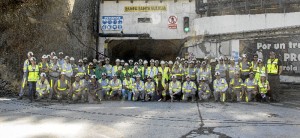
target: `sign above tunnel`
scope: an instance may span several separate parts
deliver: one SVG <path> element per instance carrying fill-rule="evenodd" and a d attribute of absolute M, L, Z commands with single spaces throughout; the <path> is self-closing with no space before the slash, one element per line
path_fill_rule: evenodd
<path fill-rule="evenodd" d="M 101 27 L 103 31 L 107 30 L 114 31 L 119 31 L 123 30 L 123 16 L 102 16 L 102 22 Z"/>
<path fill-rule="evenodd" d="M 165 6 L 125 6 L 124 8 L 124 12 L 155 12 L 166 11 L 167 9 L 167 7 Z"/>

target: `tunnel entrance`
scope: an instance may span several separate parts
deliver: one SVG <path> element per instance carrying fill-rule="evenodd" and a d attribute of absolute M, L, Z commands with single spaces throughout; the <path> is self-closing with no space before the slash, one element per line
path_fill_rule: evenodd
<path fill-rule="evenodd" d="M 136 61 L 139 59 L 144 59 L 149 60 L 153 58 L 153 59 L 162 60 L 174 60 L 179 53 L 184 43 L 184 40 L 178 39 L 174 40 L 160 40 L 146 39 L 144 40 L 111 40 L 108 44 L 107 54 L 112 60 L 113 61 L 118 58 L 126 60 L 133 59 Z"/>

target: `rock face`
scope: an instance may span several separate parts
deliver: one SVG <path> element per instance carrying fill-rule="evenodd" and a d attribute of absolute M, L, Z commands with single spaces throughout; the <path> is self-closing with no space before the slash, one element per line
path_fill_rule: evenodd
<path fill-rule="evenodd" d="M 0 0 L 0 43 L 1 65 L 5 65 L 4 74 L 11 74 L 20 80 L 22 73 L 22 67 L 23 63 L 26 58 L 26 54 L 28 51 L 32 51 L 40 62 L 42 54 L 48 54 L 53 51 L 58 52 L 63 51 L 65 55 L 74 56 L 76 60 L 85 56 L 89 57 L 91 59 L 93 56 L 93 51 L 87 47 L 95 48 L 95 40 L 93 35 L 94 25 L 95 0 Z"/>

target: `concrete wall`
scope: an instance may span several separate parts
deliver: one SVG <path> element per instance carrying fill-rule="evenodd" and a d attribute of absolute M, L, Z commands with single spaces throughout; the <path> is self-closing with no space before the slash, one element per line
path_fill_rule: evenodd
<path fill-rule="evenodd" d="M 293 13 L 274 13 L 266 14 L 244 15 L 234 15 L 218 16 L 210 17 L 198 18 L 194 20 L 196 34 L 198 35 L 211 34 L 219 34 L 234 33 L 239 32 L 252 31 L 268 29 L 283 28 L 285 27 L 300 26 L 300 12 L 295 12 Z"/>
<path fill-rule="evenodd" d="M 194 34 L 193 20 L 198 16 L 195 12 L 195 1 L 189 2 L 189 0 L 181 0 L 175 3 L 174 0 L 164 1 L 161 4 L 160 1 L 149 1 L 146 4 L 145 1 L 135 1 L 132 3 L 129 1 L 120 1 L 117 4 L 115 1 L 109 2 L 111 1 L 105 1 L 101 6 L 101 16 L 123 16 L 124 20 L 123 27 L 123 33 L 149 33 L 153 39 L 182 39 L 186 37 Z M 167 10 L 166 11 L 152 12 L 124 12 L 124 6 L 166 6 Z M 168 29 L 168 18 L 173 15 L 177 16 L 178 20 L 177 29 Z M 190 17 L 190 25 L 191 31 L 188 33 L 184 33 L 183 28 L 183 19 L 184 15 Z M 152 18 L 152 23 L 138 23 L 138 18 L 146 18 Z M 102 31 L 105 33 L 120 33 L 120 31 Z"/>

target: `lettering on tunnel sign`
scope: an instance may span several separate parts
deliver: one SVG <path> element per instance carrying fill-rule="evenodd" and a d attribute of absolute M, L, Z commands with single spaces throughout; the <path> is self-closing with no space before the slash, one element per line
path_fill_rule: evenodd
<path fill-rule="evenodd" d="M 171 29 L 177 29 L 177 23 L 178 19 L 177 16 L 170 16 L 168 19 L 168 28 Z"/>

